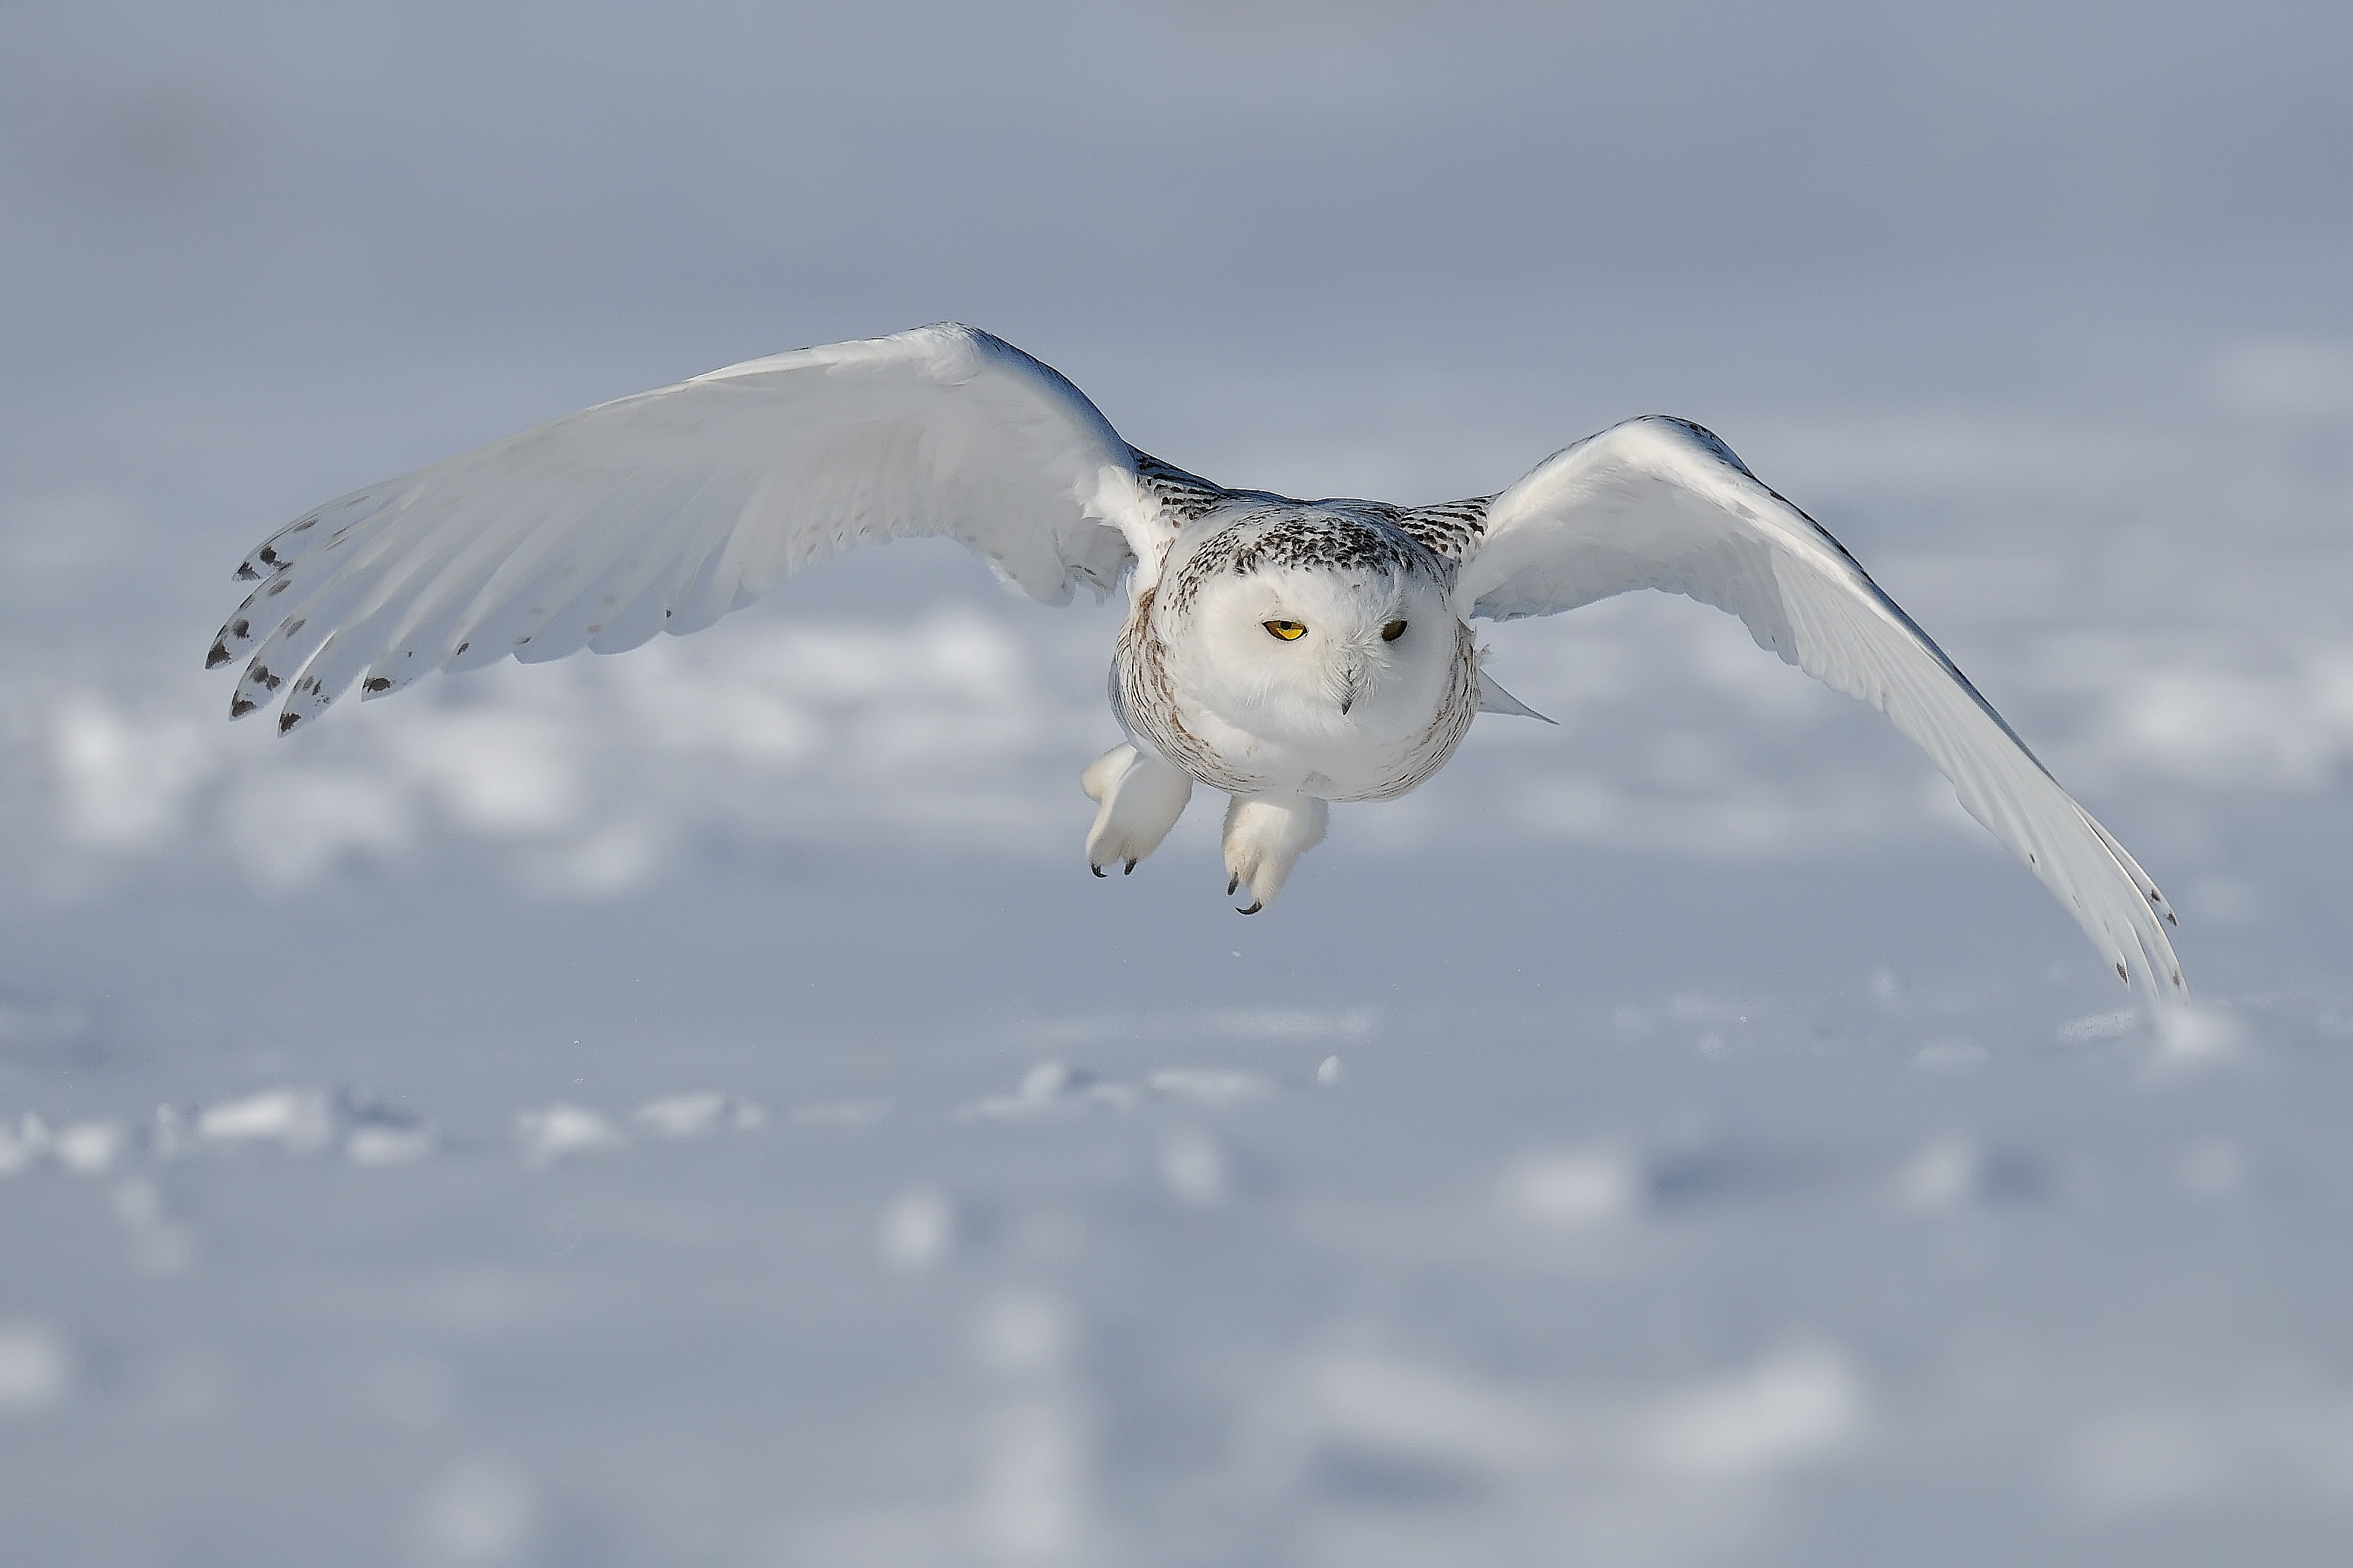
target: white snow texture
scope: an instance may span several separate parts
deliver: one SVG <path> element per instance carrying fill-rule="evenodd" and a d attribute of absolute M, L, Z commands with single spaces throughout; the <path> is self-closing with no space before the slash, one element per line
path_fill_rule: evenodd
<path fill-rule="evenodd" d="M 551 7 L 164 5 L 0 8 L 0 1563 L 125 1566 L 1071 1568 L 2338 1563 L 2353 1524 L 2353 1082 L 2345 886 L 2353 879 L 2353 385 L 2341 7 L 1924 9 L 1479 6 Z M 1335 820 L 1274 909 L 1236 917 L 1208 811 L 1128 877 L 1090 878 L 1079 770 L 1115 742 L 1101 685 L 1118 607 L 1039 608 L 946 542 L 848 553 L 690 639 L 435 679 L 280 738 L 221 718 L 229 679 L 199 668 L 243 549 L 323 498 L 611 396 L 759 354 L 953 317 L 988 326 L 1068 373 L 1137 444 L 1226 484 L 1426 501 L 1501 489 L 1571 438 L 1651 410 L 1699 418 L 1852 550 L 2173 899 L 2196 1008 L 2157 1024 L 1886 721 L 1763 653 L 1732 617 L 1653 594 L 1482 631 L 1494 677 L 1558 727 L 1488 718 L 1427 789 Z"/>

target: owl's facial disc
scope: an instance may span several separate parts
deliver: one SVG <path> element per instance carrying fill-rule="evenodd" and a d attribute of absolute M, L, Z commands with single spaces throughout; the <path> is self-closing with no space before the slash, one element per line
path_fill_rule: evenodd
<path fill-rule="evenodd" d="M 1202 658 L 1188 662 L 1188 679 L 1198 697 L 1239 724 L 1271 738 L 1303 742 L 1364 732 L 1415 734 L 1425 729 L 1448 689 L 1453 643 L 1441 590 L 1419 574 L 1326 566 L 1271 566 L 1205 583 L 1193 616 Z"/>

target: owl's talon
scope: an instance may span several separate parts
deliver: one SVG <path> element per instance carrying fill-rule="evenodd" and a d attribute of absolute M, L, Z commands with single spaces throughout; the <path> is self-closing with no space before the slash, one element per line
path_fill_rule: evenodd
<path fill-rule="evenodd" d="M 1323 839 L 1328 821 L 1329 804 L 1320 797 L 1282 795 L 1232 797 L 1225 821 L 1224 858 L 1229 872 L 1229 896 L 1247 884 L 1253 902 L 1239 913 L 1257 913 L 1276 900 L 1299 858 Z"/>
<path fill-rule="evenodd" d="M 1103 879 L 1106 874 L 1101 866 L 1090 863 L 1090 869 L 1093 877 Z"/>
<path fill-rule="evenodd" d="M 1123 876 L 1131 875 L 1138 863 L 1135 858 L 1128 858 L 1124 864 Z"/>
<path fill-rule="evenodd" d="M 1084 849 L 1098 877 L 1105 874 L 1102 868 L 1114 862 L 1124 863 L 1125 875 L 1158 847 L 1185 807 L 1193 786 L 1191 777 L 1155 756 L 1145 755 L 1131 744 L 1123 744 L 1097 759 L 1082 774 L 1082 789 L 1100 805 Z"/>

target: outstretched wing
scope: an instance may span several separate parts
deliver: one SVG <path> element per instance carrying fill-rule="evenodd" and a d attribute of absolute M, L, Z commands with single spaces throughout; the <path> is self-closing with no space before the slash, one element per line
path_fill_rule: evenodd
<path fill-rule="evenodd" d="M 1711 433 L 1686 421 L 1653 416 L 1622 424 L 1556 454 L 1493 500 L 1458 579 L 1458 595 L 1472 613 L 1501 619 L 1560 612 L 1639 587 L 1682 594 L 1739 616 L 1758 643 L 1831 686 L 1883 710 L 1953 781 L 1962 805 L 2029 866 L 2107 955 L 2121 978 L 2138 982 L 2151 997 L 2186 997 L 2186 986 L 2165 929 L 2175 917 L 2156 887 L 2124 848 L 2072 799 L 1955 666 L 1826 531 L 1760 481 Z"/>
<path fill-rule="evenodd" d="M 855 542 L 916 535 L 953 536 L 984 557 L 1001 578 L 1039 602 L 1064 603 L 1080 582 L 1106 592 L 1141 552 L 1155 552 L 1169 531 L 1155 491 L 1138 479 L 1138 457 L 1071 383 L 993 335 L 952 324 L 760 359 L 592 408 L 333 501 L 280 531 L 248 557 L 237 575 L 267 579 L 227 620 L 206 661 L 213 667 L 252 652 L 231 704 L 234 718 L 282 696 L 280 732 L 320 712 L 356 678 L 369 698 L 396 690 L 431 670 L 633 648 L 657 633 L 698 631 L 786 576 Z"/>

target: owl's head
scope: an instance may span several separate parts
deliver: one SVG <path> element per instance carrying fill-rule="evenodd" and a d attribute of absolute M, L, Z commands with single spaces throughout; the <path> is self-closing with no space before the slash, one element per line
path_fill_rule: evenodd
<path fill-rule="evenodd" d="M 1409 739 L 1426 730 L 1452 687 L 1461 627 L 1449 607 L 1444 563 L 1391 527 L 1311 509 L 1251 519 L 1207 541 L 1175 574 L 1184 624 L 1170 650 L 1182 660 L 1187 693 L 1230 721 L 1267 738 L 1303 743 L 1358 735 Z"/>

